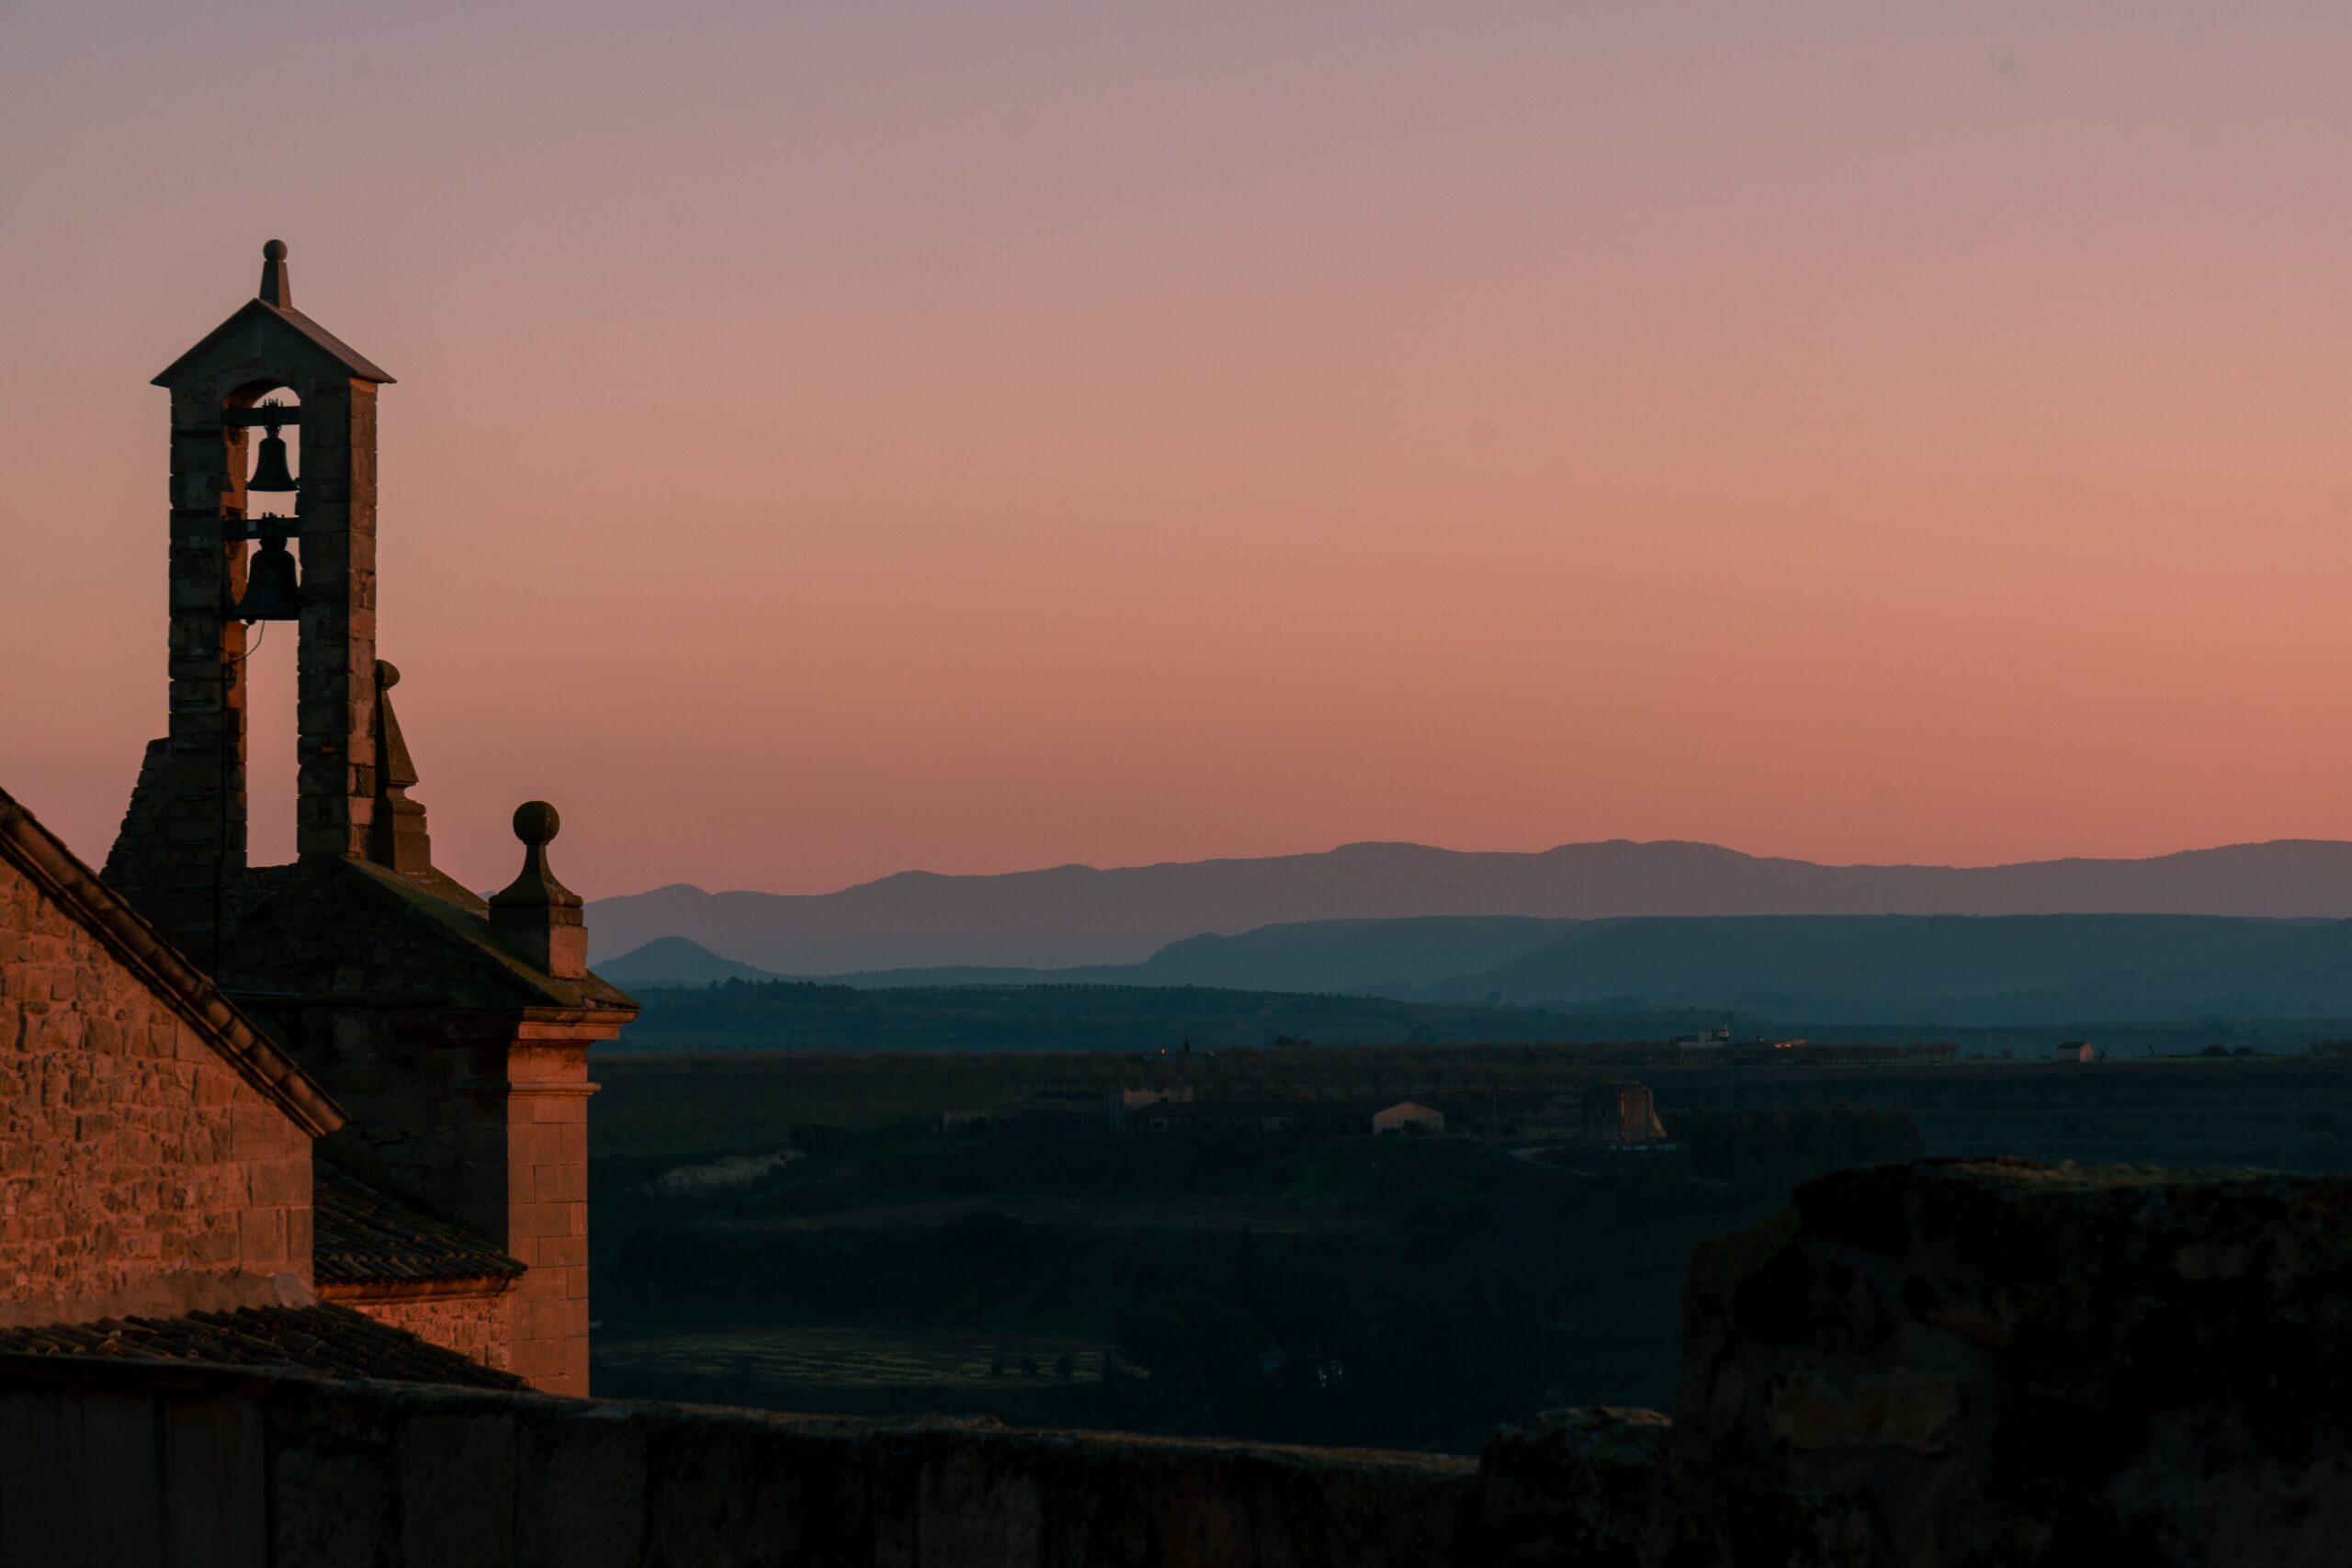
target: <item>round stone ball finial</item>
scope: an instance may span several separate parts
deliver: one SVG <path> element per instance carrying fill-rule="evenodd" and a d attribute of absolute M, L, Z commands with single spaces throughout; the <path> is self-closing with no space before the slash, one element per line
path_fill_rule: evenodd
<path fill-rule="evenodd" d="M 514 815 L 513 825 L 515 835 L 526 847 L 543 847 L 552 841 L 560 830 L 560 816 L 552 805 L 543 801 L 529 801 L 517 807 Z"/>
<path fill-rule="evenodd" d="M 270 305 L 288 310 L 292 308 L 289 269 L 286 261 L 288 248 L 282 241 L 272 239 L 264 247 L 265 263 L 256 297 Z"/>
<path fill-rule="evenodd" d="M 396 686 L 401 679 L 401 672 L 391 661 L 379 659 L 376 664 L 377 682 L 380 689 L 389 690 Z"/>

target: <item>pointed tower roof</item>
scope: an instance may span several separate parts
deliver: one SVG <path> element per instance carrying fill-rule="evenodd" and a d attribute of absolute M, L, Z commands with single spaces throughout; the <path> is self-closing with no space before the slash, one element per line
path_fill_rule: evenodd
<path fill-rule="evenodd" d="M 292 306 L 287 245 L 274 238 L 264 246 L 265 265 L 257 295 L 154 378 L 153 384 L 168 388 L 202 377 L 221 362 L 275 357 L 289 349 L 308 356 L 322 354 L 354 378 L 390 384 L 393 378 Z"/>

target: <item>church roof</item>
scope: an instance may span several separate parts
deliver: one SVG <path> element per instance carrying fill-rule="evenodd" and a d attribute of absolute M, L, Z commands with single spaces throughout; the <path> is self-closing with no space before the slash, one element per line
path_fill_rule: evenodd
<path fill-rule="evenodd" d="M 526 1266 L 461 1226 L 423 1212 L 381 1192 L 322 1159 L 313 1164 L 313 1265 L 315 1280 L 322 1290 L 335 1286 L 421 1286 L 470 1280 L 505 1281 L 525 1273 Z"/>
<path fill-rule="evenodd" d="M 274 238 L 263 247 L 264 266 L 257 295 L 153 379 L 154 384 L 169 388 L 208 373 L 219 364 L 266 357 L 273 335 L 301 351 L 322 353 L 353 378 L 378 383 L 391 383 L 392 378 L 293 306 L 287 245 Z"/>
<path fill-rule="evenodd" d="M 592 973 L 575 979 L 550 976 L 516 955 L 492 927 L 485 900 L 437 871 L 402 874 L 364 861 L 339 857 L 249 872 L 245 879 L 251 903 L 232 917 L 232 935 L 219 970 L 223 987 L 267 1020 L 281 1007 L 300 1006 L 304 998 L 331 994 L 345 1004 L 399 1004 L 546 1014 L 605 1013 L 622 1021 L 637 1012 L 637 1002 Z"/>
<path fill-rule="evenodd" d="M 572 980 L 550 976 L 516 955 L 496 934 L 488 918 L 488 902 L 448 877 L 434 872 L 429 878 L 394 873 L 363 861 L 342 862 L 402 908 L 410 919 L 471 951 L 475 966 L 473 984 L 503 998 L 541 1008 L 616 1010 L 635 1014 L 639 1005 L 622 990 L 591 973 Z"/>
<path fill-rule="evenodd" d="M 0 790 L 0 859 L 13 865 L 173 1009 L 223 1061 L 313 1137 L 343 1126 L 345 1115 L 326 1092 L 277 1047 L 213 984 L 5 790 Z"/>
<path fill-rule="evenodd" d="M 244 358 L 262 346 L 269 335 L 289 331 L 295 344 L 321 352 L 343 367 L 352 378 L 382 384 L 392 383 L 393 378 L 297 309 L 274 305 L 259 298 L 250 300 L 155 377 L 152 384 L 169 388 L 204 372 L 216 358 Z"/>
<path fill-rule="evenodd" d="M 226 1313 L 197 1312 L 171 1318 L 128 1317 L 28 1327 L 0 1327 L 0 1354 L 84 1357 L 293 1369 L 334 1377 L 455 1384 L 497 1390 L 524 1390 L 524 1381 L 342 1306 L 320 1304 L 307 1307 L 247 1307 Z"/>

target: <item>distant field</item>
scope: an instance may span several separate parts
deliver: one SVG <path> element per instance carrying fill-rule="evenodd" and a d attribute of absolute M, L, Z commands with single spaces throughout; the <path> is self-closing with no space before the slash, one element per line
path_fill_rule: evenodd
<path fill-rule="evenodd" d="M 1545 1041 L 1566 1032 L 1547 1010 L 1408 1002 L 1363 995 L 1306 991 L 1256 991 L 1182 985 L 1168 987 L 1078 984 L 911 986 L 868 989 L 840 984 L 780 980 L 640 990 L 643 1013 L 627 1031 L 628 1045 L 638 1051 L 689 1049 L 997 1051 L 1178 1051 L 1188 1042 L 1198 1051 L 1272 1046 L 1283 1037 L 1311 1039 L 1330 1045 L 1398 1041 Z M 1645 1015 L 1644 1031 L 1665 1037 L 1699 1027 L 1699 1014 Z M 1574 1033 L 1593 1032 L 1588 1020 Z"/>
<path fill-rule="evenodd" d="M 999 1193 L 958 1199 L 918 1199 L 897 1202 L 878 1202 L 854 1209 L 801 1213 L 743 1213 L 739 1210 L 707 1223 L 712 1229 L 746 1232 L 775 1232 L 859 1228 L 935 1227 L 978 1213 L 1000 1214 L 1019 1222 L 1061 1226 L 1170 1226 L 1209 1230 L 1250 1230 L 1282 1233 L 1349 1229 L 1363 1224 L 1363 1219 L 1346 1212 L 1304 1206 L 1295 1200 L 1117 1191 L 1098 1193 Z"/>
<path fill-rule="evenodd" d="M 1059 1337 L 948 1330 L 820 1327 L 768 1327 L 630 1339 L 598 1338 L 593 1371 L 598 1393 L 608 1397 L 745 1399 L 768 1407 L 859 1415 L 900 1415 L 939 1412 L 988 1415 L 1026 1425 L 1079 1424 L 1091 1407 L 1109 1347 L 1100 1342 Z M 1057 1360 L 1066 1354 L 1072 1359 L 1070 1379 L 1057 1376 Z M 1023 1359 L 1035 1363 L 1035 1375 L 1023 1373 Z"/>
<path fill-rule="evenodd" d="M 1497 1422 L 1560 1404 L 1672 1404 L 1681 1294 L 1694 1245 L 1769 1217 L 1798 1180 L 1842 1166 L 1931 1155 L 2016 1154 L 2052 1161 L 2352 1169 L 2352 1066 L 2315 1058 L 2122 1059 L 2094 1065 L 1979 1058 L 1928 1065 L 1686 1066 L 1600 1048 L 1504 1046 L 1239 1052 L 1187 1060 L 1102 1054 L 747 1054 L 600 1057 L 591 1121 L 595 1389 L 605 1395 L 699 1400 L 841 1415 L 967 1414 L 1033 1427 L 1080 1426 L 1474 1451 Z M 1050 1143 L 928 1130 L 940 1111 L 1183 1075 L 1206 1096 L 1418 1099 L 1446 1107 L 1454 1130 L 1493 1122 L 1498 1136 L 1093 1135 Z M 1528 1107 L 1586 1084 L 1628 1077 L 1651 1086 L 1675 1151 L 1604 1156 L 1514 1126 Z"/>
<path fill-rule="evenodd" d="M 1497 1087 L 1526 1091 L 1565 1091 L 1641 1058 L 1599 1047 L 1524 1044 L 1494 1046 L 1380 1046 L 1142 1056 L 1113 1052 L 748 1052 L 596 1055 L 593 1075 L 606 1088 L 591 1111 L 592 1139 L 600 1152 L 679 1156 L 746 1147 L 782 1138 L 795 1125 L 875 1127 L 907 1119 L 934 1119 L 945 1111 L 986 1108 L 1043 1089 L 1098 1093 L 1125 1083 L 1192 1081 L 1235 1098 L 1301 1092 L 1332 1098 L 1402 1098 L 1419 1089 Z"/>
<path fill-rule="evenodd" d="M 2299 1055 L 2220 1059 L 2126 1056 L 2087 1067 L 2030 1058 L 1973 1057 L 1947 1064 L 1803 1066 L 1682 1066 L 1658 1060 L 1656 1048 L 1516 1044 L 1232 1052 L 1188 1058 L 1101 1053 L 882 1053 L 831 1052 L 615 1055 L 594 1058 L 594 1075 L 605 1087 L 592 1106 L 591 1143 L 597 1155 L 670 1157 L 780 1148 L 797 1126 L 876 1127 L 929 1121 L 950 1110 L 983 1109 L 1044 1089 L 1101 1092 L 1122 1083 L 1195 1082 L 1204 1093 L 1231 1097 L 1421 1098 L 1476 1103 L 1482 1094 L 1556 1095 L 1610 1077 L 1632 1077 L 1651 1086 L 1662 1109 L 1852 1102 L 1917 1110 L 1934 1154 L 2020 1153 L 2033 1157 L 2327 1167 L 2352 1161 L 2335 1143 L 2352 1134 L 2352 1064 Z"/>
<path fill-rule="evenodd" d="M 1057 1357 L 1084 1358 L 1083 1371 L 1097 1377 L 1108 1346 L 1060 1337 L 952 1331 L 806 1327 L 680 1335 L 650 1341 L 617 1341 L 600 1346 L 600 1359 L 615 1369 L 653 1362 L 687 1373 L 738 1376 L 843 1386 L 909 1386 L 964 1382 L 980 1383 L 1026 1381 L 1019 1367 L 1023 1357 L 1038 1362 L 1041 1377 L 1049 1377 Z M 997 1358 L 1005 1365 L 992 1371 Z"/>

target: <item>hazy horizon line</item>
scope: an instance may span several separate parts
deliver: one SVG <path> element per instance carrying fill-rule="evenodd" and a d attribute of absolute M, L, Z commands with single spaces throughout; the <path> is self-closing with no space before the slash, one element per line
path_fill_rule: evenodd
<path fill-rule="evenodd" d="M 640 897 L 684 887 L 712 897 L 746 894 L 773 897 L 814 898 L 830 897 L 902 878 L 925 877 L 944 880 L 979 880 L 1078 870 L 1100 874 L 1182 867 L 1318 858 L 1358 849 L 1409 849 L 1450 855 L 1531 858 L 1569 850 L 1623 845 L 1638 848 L 1690 847 L 1721 852 L 1745 860 L 1807 865 L 1830 870 L 1932 871 L 1985 871 L 2074 863 L 2138 863 L 2203 853 L 2290 845 L 2347 845 L 2352 840 L 2303 836 L 2228 840 L 2138 855 L 2052 855 L 1969 863 L 1885 861 L 1832 861 L 1746 850 L 1708 840 L 1679 838 L 1638 839 L 1619 836 L 1602 839 L 1564 840 L 1532 850 L 1463 849 L 1409 840 L 1350 840 L 1324 849 L 1259 854 L 1210 855 L 1190 860 L 1170 859 L 1103 866 L 1078 861 L 977 872 L 941 872 L 920 867 L 905 868 L 821 889 L 792 891 L 744 886 L 711 888 L 689 880 L 666 882 L 632 892 L 596 896 L 591 903 Z"/>

